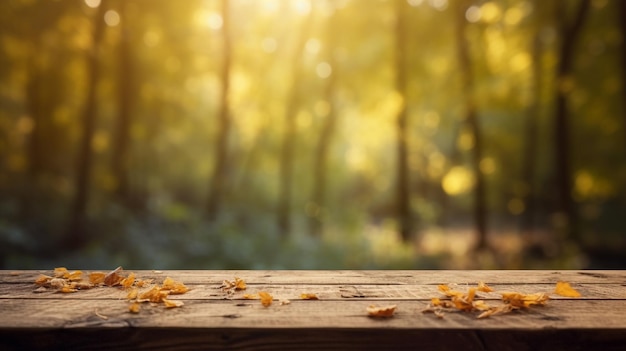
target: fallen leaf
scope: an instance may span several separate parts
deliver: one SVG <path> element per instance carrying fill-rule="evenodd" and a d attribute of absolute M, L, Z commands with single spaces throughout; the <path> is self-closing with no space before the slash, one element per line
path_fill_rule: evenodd
<path fill-rule="evenodd" d="M 554 293 L 561 296 L 568 297 L 581 297 L 581 295 L 578 291 L 571 287 L 571 286 L 568 282 L 560 281 L 555 284 L 556 285 Z"/>
<path fill-rule="evenodd" d="M 163 290 L 168 290 L 170 294 L 181 294 L 185 293 L 189 291 L 189 288 L 184 285 L 183 283 L 177 281 L 167 276 L 163 282 L 162 287 Z"/>
<path fill-rule="evenodd" d="M 242 297 L 245 299 L 257 299 L 260 297 L 256 294 L 244 294 Z"/>
<path fill-rule="evenodd" d="M 166 308 L 171 308 L 180 307 L 184 305 L 184 302 L 180 300 L 173 300 L 163 299 L 163 302 Z"/>
<path fill-rule="evenodd" d="M 477 290 L 483 292 L 493 292 L 493 289 L 483 282 L 481 280 L 478 285 Z"/>
<path fill-rule="evenodd" d="M 387 318 L 392 317 L 395 312 L 397 305 L 391 305 L 379 307 L 375 305 L 371 305 L 366 308 L 369 317 L 378 317 Z"/>
<path fill-rule="evenodd" d="M 300 296 L 301 299 L 306 300 L 319 300 L 318 296 L 314 293 L 302 293 Z"/>
<path fill-rule="evenodd" d="M 129 306 L 129 312 L 134 313 L 139 313 L 140 309 L 140 304 L 137 302 L 135 302 L 130 305 Z"/>
<path fill-rule="evenodd" d="M 135 281 L 135 275 L 132 271 L 128 276 L 120 281 L 120 285 L 121 285 L 126 289 L 130 288 L 133 284 Z"/>
<path fill-rule="evenodd" d="M 135 299 L 138 297 L 139 290 L 136 288 L 134 288 L 128 293 L 126 298 L 130 300 Z"/>
<path fill-rule="evenodd" d="M 266 292 L 261 291 L 258 294 L 261 300 L 261 304 L 265 307 L 271 306 L 273 299 L 272 295 Z"/>
<path fill-rule="evenodd" d="M 89 282 L 92 284 L 96 285 L 104 283 L 104 281 L 106 274 L 103 272 L 91 272 L 89 275 Z"/>
<path fill-rule="evenodd" d="M 123 270 L 121 266 L 119 266 L 114 270 L 106 274 L 105 278 L 104 279 L 104 284 L 108 286 L 113 286 L 121 284 L 119 283 L 125 278 L 118 273 L 122 271 Z"/>

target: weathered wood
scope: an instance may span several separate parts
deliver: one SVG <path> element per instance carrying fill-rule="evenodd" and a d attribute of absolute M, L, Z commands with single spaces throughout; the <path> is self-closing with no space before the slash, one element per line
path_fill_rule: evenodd
<path fill-rule="evenodd" d="M 52 292 L 34 293 L 36 277 L 41 273 L 51 275 L 49 271 L 0 272 L 0 349 L 165 349 L 180 350 L 211 349 L 379 349 L 406 348 L 489 350 L 525 349 L 622 349 L 626 342 L 626 271 L 164 271 L 134 271 L 140 279 L 152 278 L 159 284 L 167 275 L 184 283 L 192 290 L 170 298 L 185 301 L 181 308 L 167 309 L 161 305 L 144 303 L 139 314 L 129 313 L 125 290 L 114 287 L 99 287 L 67 294 Z M 436 284 L 447 283 L 457 290 L 465 291 L 469 285 L 484 281 L 497 291 L 493 293 L 478 292 L 479 297 L 494 305 L 501 304 L 499 291 L 540 292 L 551 293 L 558 280 L 569 281 L 583 296 L 579 298 L 559 297 L 553 294 L 547 305 L 477 320 L 477 312 L 446 311 L 443 319 L 422 311 L 432 297 L 440 297 Z M 398 306 L 394 318 L 376 319 L 367 317 L 366 309 L 370 304 Z M 224 279 L 232 279 L 236 276 L 243 278 L 249 287 L 244 291 L 227 294 L 219 288 Z M 243 293 L 252 294 L 265 290 L 276 298 L 271 306 L 263 307 L 259 300 L 243 299 Z M 300 293 L 316 293 L 321 300 L 300 300 Z M 281 305 L 280 300 L 290 299 L 290 304 Z"/>

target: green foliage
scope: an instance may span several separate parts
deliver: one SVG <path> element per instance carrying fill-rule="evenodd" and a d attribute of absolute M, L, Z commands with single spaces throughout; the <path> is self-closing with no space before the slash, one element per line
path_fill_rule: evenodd
<path fill-rule="evenodd" d="M 578 1 L 563 6 L 528 0 L 468 1 L 466 37 L 469 41 L 474 85 L 472 93 L 484 142 L 483 159 L 478 161 L 487 181 L 487 210 L 494 244 L 506 233 L 528 231 L 521 223 L 530 210 L 534 217 L 533 234 L 543 233 L 566 248 L 537 259 L 523 257 L 526 248 L 495 244 L 495 252 L 471 256 L 448 242 L 472 243 L 473 183 L 463 177 L 472 170 L 471 152 L 475 144 L 462 119 L 464 104 L 453 25 L 456 1 L 403 1 L 407 17 L 406 52 L 408 90 L 404 96 L 394 89 L 395 0 L 326 0 L 227 1 L 231 9 L 232 66 L 230 71 L 228 161 L 220 214 L 209 220 L 206 210 L 215 163 L 215 139 L 222 133 L 218 121 L 222 89 L 221 1 L 102 0 L 100 5 L 121 16 L 122 26 L 109 18 L 102 43 L 94 48 L 92 39 L 97 1 L 52 1 L 0 0 L 0 217 L 1 267 L 40 268 L 54 264 L 106 269 L 119 264 L 137 269 L 178 268 L 369 268 L 540 267 L 574 268 L 594 265 L 589 249 L 626 246 L 622 216 L 625 206 L 626 159 L 623 55 L 625 51 L 617 1 L 594 1 L 577 45 L 573 76 L 557 81 L 555 71 L 558 62 L 560 18 L 572 13 Z M 94 157 L 87 210 L 88 238 L 85 248 L 71 253 L 62 245 L 76 187 L 76 165 L 87 86 L 87 58 L 94 53 L 100 60 L 97 86 L 98 116 L 91 150 Z M 581 217 L 577 224 L 586 240 L 569 244 L 558 235 L 559 217 L 555 212 L 553 136 L 554 92 L 565 88 L 571 115 L 572 198 Z M 404 243 L 397 237 L 395 115 L 404 103 L 408 112 L 411 212 L 416 226 L 415 241 Z M 292 203 L 293 234 L 287 238 L 277 229 L 276 216 L 280 191 L 281 148 L 292 89 L 296 89 Z M 132 119 L 126 154 L 129 194 L 118 195 L 121 179 L 114 169 L 120 94 L 130 93 Z M 313 203 L 312 190 L 318 179 L 315 163 L 320 140 L 326 140 L 324 204 Z M 132 79 L 120 78 L 120 42 L 129 39 Z M 311 15 L 304 51 L 297 53 L 297 41 Z M 537 137 L 531 141 L 525 131 L 532 117 L 537 123 Z M 321 236 L 310 235 L 312 218 L 323 224 Z M 527 180 L 522 160 L 532 158 L 533 174 Z M 528 142 L 538 145 L 536 155 L 526 155 Z M 332 131 L 324 131 L 326 118 L 335 118 Z M 536 66 L 541 77 L 538 87 L 532 75 Z M 535 41 L 541 42 L 539 55 L 532 54 Z M 330 77 L 319 73 L 331 63 Z M 295 74 L 300 74 L 298 87 L 291 87 Z"/>

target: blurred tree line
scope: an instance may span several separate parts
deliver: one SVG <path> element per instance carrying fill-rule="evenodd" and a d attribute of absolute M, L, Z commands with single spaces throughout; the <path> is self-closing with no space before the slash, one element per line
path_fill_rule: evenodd
<path fill-rule="evenodd" d="M 536 0 L 184 0 L 3 0 L 0 11 L 0 268 L 28 268 L 61 263 L 106 268 L 122 264 L 139 268 L 533 268 L 624 267 L 626 247 L 626 115 L 624 93 L 626 77 L 626 2 L 615 0 L 540 1 Z"/>

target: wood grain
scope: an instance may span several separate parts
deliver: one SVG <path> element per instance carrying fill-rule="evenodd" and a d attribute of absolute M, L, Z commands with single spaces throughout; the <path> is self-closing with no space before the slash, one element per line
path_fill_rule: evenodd
<path fill-rule="evenodd" d="M 184 283 L 192 290 L 170 298 L 184 301 L 184 307 L 167 309 L 160 304 L 143 303 L 139 314 L 128 312 L 127 292 L 117 287 L 99 287 L 67 294 L 50 291 L 36 294 L 34 280 L 41 274 L 53 274 L 47 271 L 0 271 L 0 350 L 45 349 L 167 349 L 178 350 L 213 349 L 404 349 L 426 348 L 431 349 L 496 350 L 587 349 L 591 348 L 622 349 L 626 342 L 626 271 L 164 271 L 134 271 L 140 279 L 152 278 L 159 284 L 167 275 Z M 547 305 L 477 320 L 477 313 L 452 311 L 439 318 L 432 314 L 422 312 L 432 297 L 440 297 L 436 284 L 448 283 L 455 289 L 463 291 L 482 280 L 497 291 L 478 295 L 492 305 L 501 304 L 499 291 L 540 292 L 553 293 L 555 282 L 568 281 L 582 294 L 582 298 L 566 298 L 553 295 Z M 393 318 L 375 319 L 367 316 L 365 308 L 371 304 L 398 306 Z M 227 294 L 219 288 L 224 279 L 232 279 L 236 276 L 243 278 L 249 287 L 244 291 Z M 268 291 L 276 300 L 270 307 L 263 307 L 258 300 L 243 299 L 243 293 L 253 294 L 259 291 Z M 301 293 L 316 293 L 320 300 L 299 300 Z M 291 304 L 281 305 L 279 300 L 289 299 Z"/>

